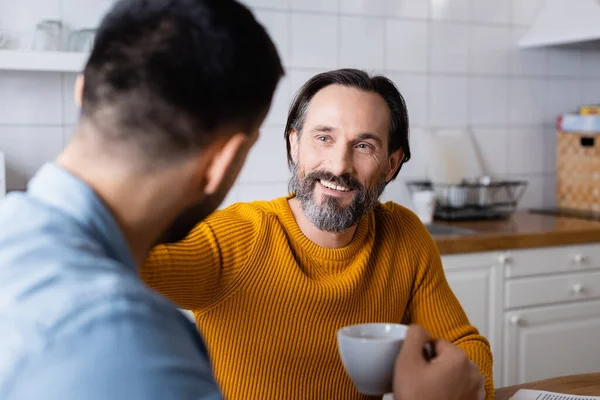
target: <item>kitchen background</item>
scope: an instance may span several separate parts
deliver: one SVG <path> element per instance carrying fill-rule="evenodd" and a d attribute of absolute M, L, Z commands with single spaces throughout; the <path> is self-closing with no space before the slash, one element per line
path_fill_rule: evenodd
<path fill-rule="evenodd" d="M 262 135 L 226 203 L 278 197 L 287 193 L 288 173 L 283 135 L 286 113 L 294 92 L 313 74 L 341 67 L 356 67 L 384 74 L 395 82 L 406 99 L 411 119 L 411 131 L 414 154 L 397 179 L 387 187 L 384 197 L 411 207 L 411 202 L 403 181 L 425 176 L 423 149 L 418 146 L 419 131 L 425 127 L 471 127 L 487 173 L 495 177 L 507 177 L 526 180 L 529 185 L 520 207 L 545 207 L 555 205 L 556 135 L 555 123 L 557 115 L 578 109 L 580 105 L 600 102 L 600 51 L 585 51 L 568 48 L 518 50 L 517 42 L 526 32 L 543 0 L 245 0 L 275 39 L 288 73 L 277 91 L 272 109 L 262 129 Z M 0 150 L 5 152 L 8 190 L 21 189 L 41 164 L 54 158 L 68 141 L 78 114 L 72 99 L 75 73 L 24 71 L 11 65 L 10 55 L 0 53 Z M 31 50 L 36 25 L 40 20 L 59 19 L 70 29 L 93 28 L 113 0 L 0 0 L 0 32 L 11 37 L 6 48 Z"/>

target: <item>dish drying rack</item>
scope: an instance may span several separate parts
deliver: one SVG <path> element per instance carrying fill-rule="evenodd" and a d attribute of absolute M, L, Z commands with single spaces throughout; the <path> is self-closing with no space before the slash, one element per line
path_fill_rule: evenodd
<path fill-rule="evenodd" d="M 471 181 L 464 181 L 459 184 L 434 184 L 429 181 L 419 180 L 417 181 L 408 181 L 406 184 L 411 194 L 421 191 L 434 191 L 436 199 L 436 204 L 434 218 L 442 220 L 463 220 L 486 219 L 497 219 L 506 218 L 513 214 L 527 187 L 527 181 L 489 181 L 485 180 Z"/>

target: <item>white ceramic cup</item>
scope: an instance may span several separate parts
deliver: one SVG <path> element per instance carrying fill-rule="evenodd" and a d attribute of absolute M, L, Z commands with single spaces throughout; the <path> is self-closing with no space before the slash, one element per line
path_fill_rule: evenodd
<path fill-rule="evenodd" d="M 425 190 L 423 191 L 415 192 L 412 197 L 415 208 L 415 212 L 421 221 L 425 224 L 432 224 L 434 215 L 436 203 L 436 197 L 434 191 Z"/>
<path fill-rule="evenodd" d="M 358 391 L 364 394 L 376 396 L 392 392 L 393 373 L 395 361 L 399 353 L 408 328 L 406 325 L 385 323 L 369 323 L 343 327 L 337 334 L 339 352 L 345 369 Z"/>

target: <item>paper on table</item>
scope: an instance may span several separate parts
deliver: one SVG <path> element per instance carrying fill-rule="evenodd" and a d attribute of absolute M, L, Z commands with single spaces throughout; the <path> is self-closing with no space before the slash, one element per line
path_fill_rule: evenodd
<path fill-rule="evenodd" d="M 563 394 L 552 392 L 541 391 L 520 389 L 516 394 L 508 400 L 600 400 L 600 397 L 588 396 L 580 396 Z"/>

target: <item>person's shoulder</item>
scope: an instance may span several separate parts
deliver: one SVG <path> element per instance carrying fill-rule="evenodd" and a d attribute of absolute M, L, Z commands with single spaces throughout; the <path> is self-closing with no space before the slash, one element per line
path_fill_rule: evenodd
<path fill-rule="evenodd" d="M 426 227 L 415 213 L 406 207 L 392 201 L 387 201 L 389 202 L 381 203 L 375 208 L 375 213 L 377 221 L 384 224 L 397 231 L 409 231 L 420 234 L 428 234 Z"/>
<path fill-rule="evenodd" d="M 101 290 L 91 294 L 65 315 L 62 321 L 38 336 L 39 345 L 31 344 L 21 357 L 26 368 L 14 373 L 11 393 L 24 398 L 33 398 L 37 394 L 44 394 L 44 398 L 79 398 L 86 393 L 92 393 L 89 399 L 112 398 L 122 399 L 196 398 L 218 398 L 218 390 L 213 380 L 209 359 L 200 338 L 194 328 L 178 310 L 152 292 L 140 289 L 118 295 L 105 296 L 106 292 Z M 69 384 L 63 384 L 64 376 L 68 376 Z M 52 365 L 51 369 L 40 367 L 44 365 Z M 31 379 L 37 383 L 32 388 Z"/>
<path fill-rule="evenodd" d="M 13 191 L 0 201 L 0 224 L 3 228 L 0 232 L 0 239 L 2 236 L 18 234 L 25 231 L 34 229 L 44 231 L 44 227 L 48 222 L 60 217 L 56 212 L 47 205 L 40 202 L 27 192 L 17 191 Z"/>
<path fill-rule="evenodd" d="M 207 218 L 208 222 L 227 219 L 241 221 L 254 221 L 258 219 L 261 219 L 269 215 L 278 214 L 283 206 L 287 203 L 288 197 L 280 197 L 272 200 L 261 200 L 249 202 L 238 202 L 216 211 Z"/>
<path fill-rule="evenodd" d="M 397 240 L 401 240 L 410 244 L 414 244 L 418 243 L 420 246 L 425 243 L 429 245 L 434 244 L 433 240 L 426 227 L 417 215 L 412 211 L 406 207 L 391 201 L 381 203 L 375 208 L 376 223 L 378 228 L 378 232 L 385 234 L 393 235 Z"/>
<path fill-rule="evenodd" d="M 402 252 L 410 251 L 413 261 L 420 265 L 420 260 L 427 260 L 433 257 L 439 257 L 436 243 L 430 234 L 427 228 L 416 214 L 408 208 L 393 202 L 389 201 L 378 206 L 375 211 L 376 217 L 376 234 L 388 240 L 392 240 L 395 248 Z"/>

